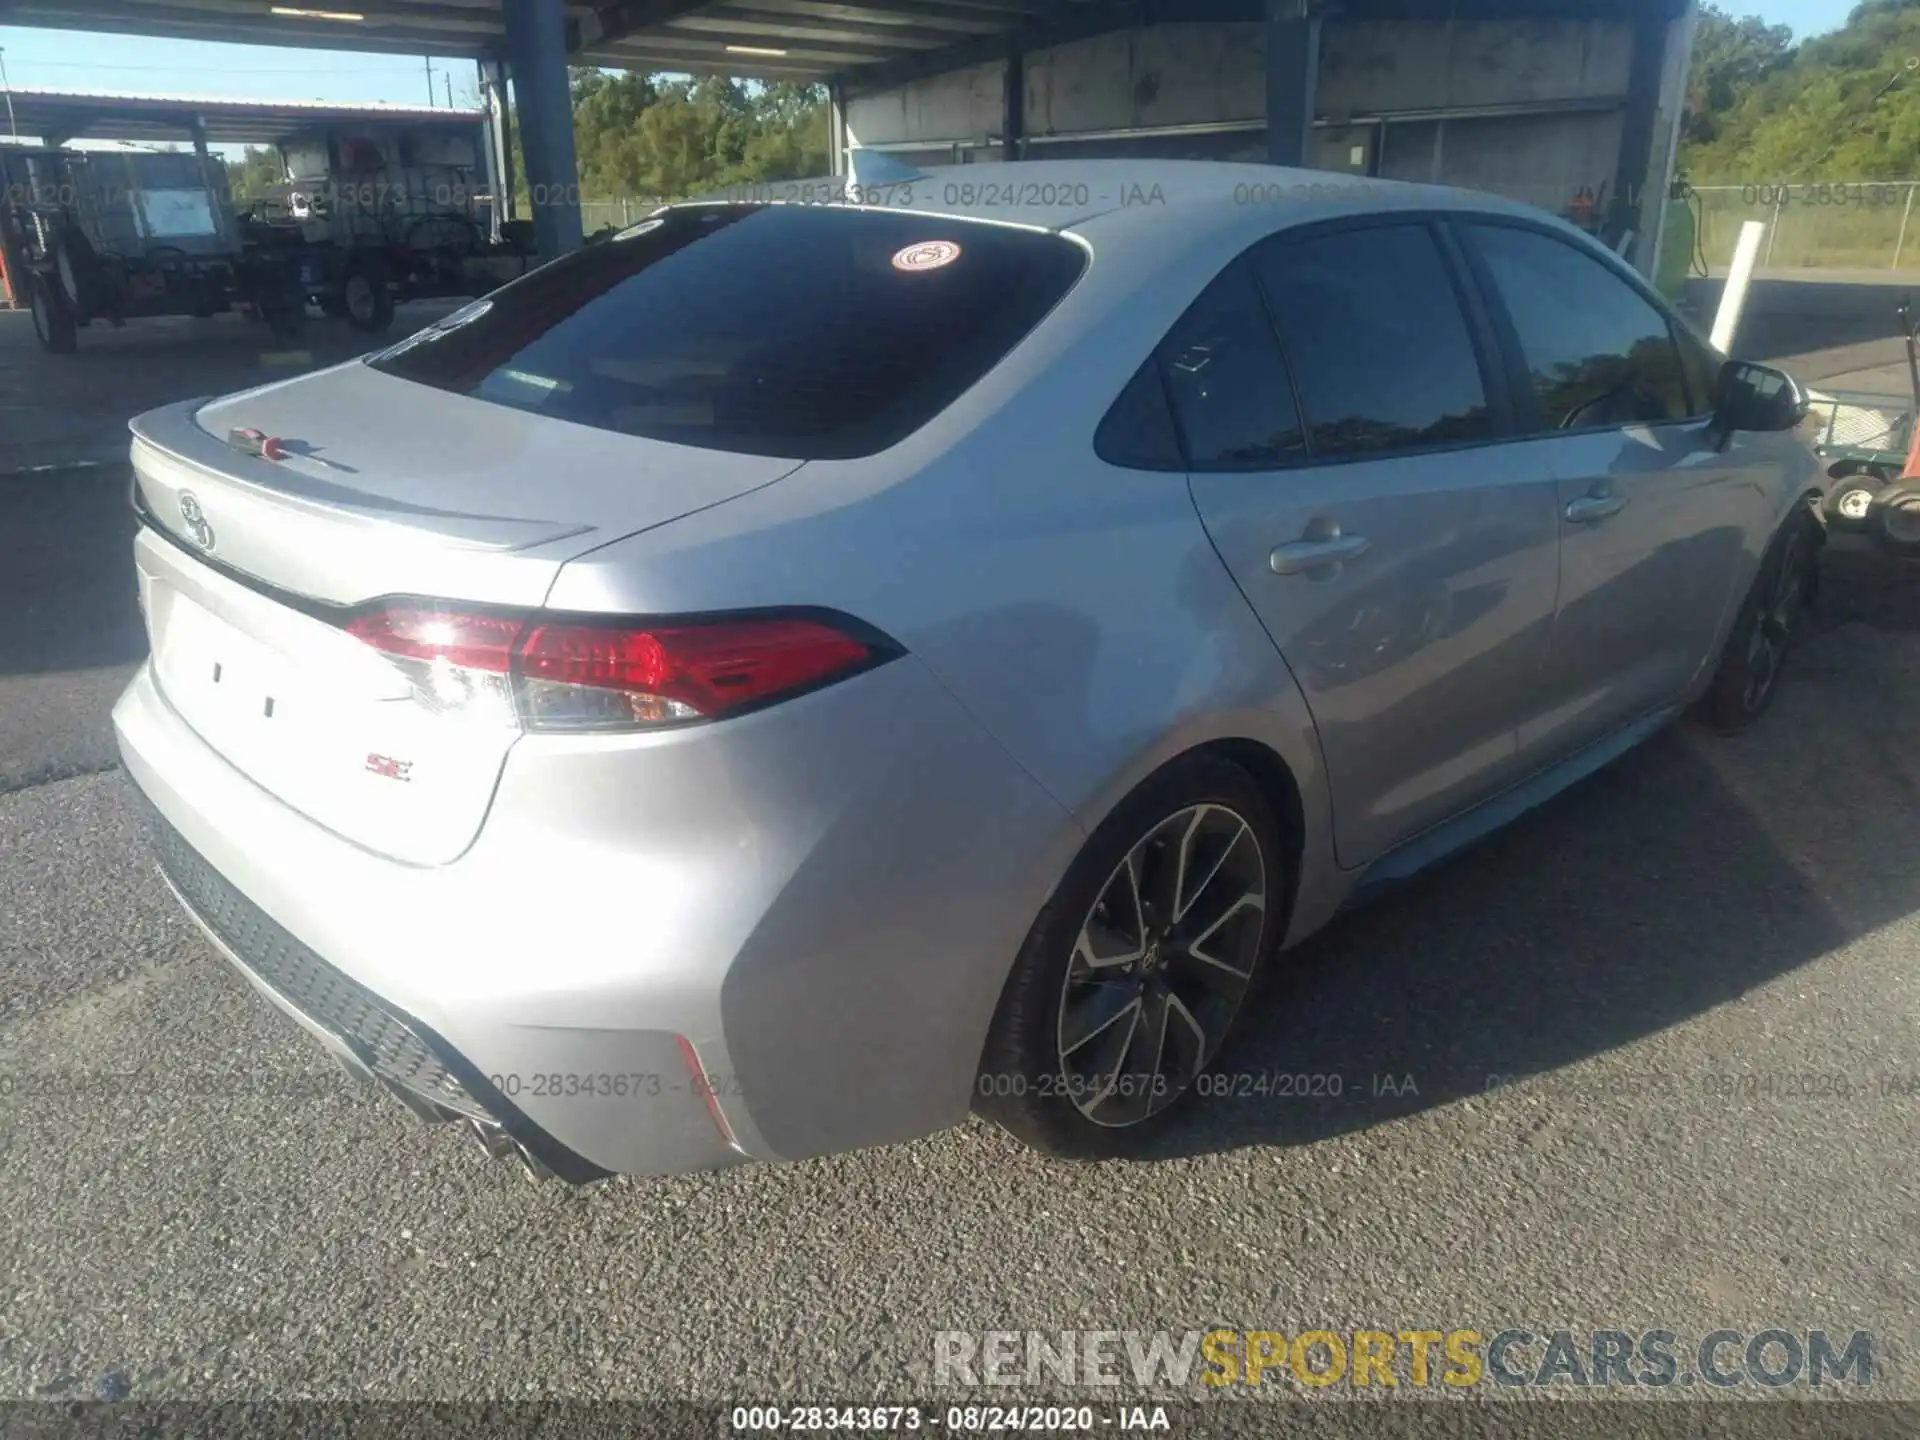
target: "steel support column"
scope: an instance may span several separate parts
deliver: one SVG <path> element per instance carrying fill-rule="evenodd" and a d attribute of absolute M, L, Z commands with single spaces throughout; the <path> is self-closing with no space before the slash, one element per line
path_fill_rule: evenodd
<path fill-rule="evenodd" d="M 830 174 L 836 177 L 845 177 L 849 173 L 848 142 L 846 119 L 846 92 L 844 83 L 836 79 L 829 84 L 829 122 Z"/>
<path fill-rule="evenodd" d="M 1002 160 L 1017 161 L 1023 157 L 1025 130 L 1025 52 L 1016 38 L 1010 43 L 1005 61 L 1002 134 Z"/>
<path fill-rule="evenodd" d="M 526 173 L 526 189 L 539 255 L 545 261 L 579 247 L 583 237 L 568 66 L 566 11 L 562 0 L 504 0 L 506 56 L 511 74 Z"/>
<path fill-rule="evenodd" d="M 1313 136 L 1321 46 L 1321 18 L 1312 8 L 1313 0 L 1266 0 L 1266 50 L 1268 161 L 1278 165 L 1309 168 L 1314 160 Z"/>
<path fill-rule="evenodd" d="M 509 109 L 503 66 L 496 60 L 477 61 L 479 90 L 486 113 L 486 165 L 492 212 L 491 239 L 497 243 L 501 237 L 501 226 L 513 217 L 513 171 Z"/>
<path fill-rule="evenodd" d="M 1601 239 L 1611 247 L 1617 247 L 1627 233 L 1640 231 L 1642 214 L 1657 215 L 1658 199 L 1645 194 L 1650 183 L 1660 183 L 1650 172 L 1663 65 L 1669 30 L 1663 7 L 1652 0 L 1639 0 L 1633 11 L 1632 51 L 1619 153 L 1612 195 L 1603 218 Z"/>

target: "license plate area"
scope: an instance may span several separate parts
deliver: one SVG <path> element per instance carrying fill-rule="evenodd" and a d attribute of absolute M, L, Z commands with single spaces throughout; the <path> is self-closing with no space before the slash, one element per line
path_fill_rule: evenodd
<path fill-rule="evenodd" d="M 179 592 L 167 591 L 150 611 L 164 616 L 153 637 L 156 666 L 163 689 L 196 729 L 215 728 L 224 739 L 242 740 L 249 747 L 275 744 L 275 738 L 299 727 L 308 710 L 300 676 L 288 658 L 232 627 Z"/>
<path fill-rule="evenodd" d="M 517 729 L 445 716 L 416 700 L 412 682 L 385 657 L 338 626 L 180 556 L 176 547 L 143 534 L 136 546 L 155 679 L 170 708 L 225 762 L 269 794 L 320 825 L 371 851 L 414 864 L 445 864 L 466 851 L 482 825 Z"/>

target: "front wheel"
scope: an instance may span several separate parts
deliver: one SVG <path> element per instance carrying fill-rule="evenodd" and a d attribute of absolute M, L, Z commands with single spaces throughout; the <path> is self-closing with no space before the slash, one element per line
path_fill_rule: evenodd
<path fill-rule="evenodd" d="M 1197 1080 L 1217 1059 L 1264 964 L 1280 938 L 1291 874 L 1271 807 L 1259 786 L 1237 765 L 1201 754 L 1175 762 L 1145 783 L 1092 835 L 1029 933 L 1000 1001 L 983 1054 L 974 1108 L 1038 1151 L 1065 1158 L 1101 1158 L 1135 1153 L 1150 1142 Z"/>
<path fill-rule="evenodd" d="M 77 348 L 77 329 L 73 313 L 53 284 L 45 275 L 36 275 L 30 285 L 30 302 L 35 333 L 42 346 L 52 354 L 73 354 Z"/>
<path fill-rule="evenodd" d="M 273 336 L 279 340 L 289 342 L 302 338 L 306 332 L 308 318 L 303 301 L 282 299 L 270 305 L 261 307 L 261 314 Z"/>
<path fill-rule="evenodd" d="M 1792 643 L 1800 628 L 1816 588 L 1820 549 L 1824 537 L 1818 521 L 1805 507 L 1798 507 L 1778 532 L 1735 621 L 1712 682 L 1700 705 L 1700 715 L 1715 729 L 1725 734 L 1737 733 L 1756 721 L 1772 702 Z"/>

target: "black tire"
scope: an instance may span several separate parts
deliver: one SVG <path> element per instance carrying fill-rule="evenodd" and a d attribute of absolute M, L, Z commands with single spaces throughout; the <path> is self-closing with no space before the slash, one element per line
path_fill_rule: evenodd
<path fill-rule="evenodd" d="M 1059 1159 L 1099 1159 L 1139 1153 L 1177 1117 L 1195 1079 L 1214 1066 L 1279 943 L 1289 909 L 1294 863 L 1263 790 L 1244 770 L 1222 758 L 1200 753 L 1174 762 L 1143 783 L 1089 838 L 1029 932 L 1006 984 L 983 1051 L 973 1108 L 1031 1147 Z M 1167 884 L 1181 885 L 1180 872 L 1161 867 L 1185 853 L 1204 877 L 1184 899 L 1189 930 L 1168 919 Z M 1148 896 L 1130 936 L 1125 923 L 1109 925 L 1113 884 L 1124 887 L 1130 855 L 1136 860 L 1134 894 Z M 1109 954 L 1141 952 L 1131 966 L 1104 959 L 1096 970 L 1082 959 L 1097 947 L 1089 936 L 1115 945 Z M 1155 1080 L 1120 1091 L 1111 1078 L 1151 1058 Z M 1219 958 L 1202 963 L 1188 945 L 1216 906 L 1225 912 L 1201 938 Z M 1108 1057 L 1114 1062 L 1109 1080 L 1090 1085 L 1081 1072 L 1104 1073 Z M 1070 1046 L 1067 1032 L 1077 1010 L 1085 1037 Z M 1256 878 L 1263 891 L 1257 913 L 1246 889 Z M 1135 1051 L 1149 1030 L 1158 1037 L 1158 1049 Z M 1220 963 L 1230 950 L 1235 968 Z"/>
<path fill-rule="evenodd" d="M 343 283 L 342 302 L 347 320 L 352 328 L 367 333 L 382 333 L 391 327 L 395 316 L 395 305 L 384 267 L 374 262 L 362 261 L 350 268 Z"/>
<path fill-rule="evenodd" d="M 323 315 L 333 319 L 345 318 L 347 312 L 347 304 L 341 292 L 329 290 L 320 296 L 319 305 Z"/>
<path fill-rule="evenodd" d="M 78 317 L 110 314 L 119 308 L 102 274 L 103 268 L 97 254 L 83 232 L 76 227 L 63 226 L 54 233 L 51 249 L 55 285 L 71 315 Z"/>
<path fill-rule="evenodd" d="M 1805 506 L 1798 506 L 1776 534 L 1737 615 L 1710 686 L 1699 706 L 1699 716 L 1721 734 L 1736 734 L 1756 722 L 1772 703 L 1793 642 L 1817 591 L 1820 552 L 1825 536 L 1819 521 Z"/>
<path fill-rule="evenodd" d="M 30 288 L 30 302 L 35 332 L 43 348 L 54 354 L 71 354 L 77 350 L 77 329 L 73 315 L 59 292 L 45 275 L 34 275 Z"/>
<path fill-rule="evenodd" d="M 1881 475 L 1870 471 L 1857 471 L 1842 477 L 1829 493 L 1824 507 L 1827 521 L 1837 529 L 1856 531 L 1871 527 L 1873 506 L 1889 481 Z"/>
<path fill-rule="evenodd" d="M 261 315 L 274 337 L 282 341 L 293 341 L 302 338 L 306 331 L 308 318 L 304 303 L 297 300 L 282 300 L 261 307 Z"/>
<path fill-rule="evenodd" d="M 1893 555 L 1907 559 L 1920 558 L 1920 479 L 1907 479 L 1888 487 L 1877 497 L 1872 528 L 1873 537 L 1879 546 Z"/>

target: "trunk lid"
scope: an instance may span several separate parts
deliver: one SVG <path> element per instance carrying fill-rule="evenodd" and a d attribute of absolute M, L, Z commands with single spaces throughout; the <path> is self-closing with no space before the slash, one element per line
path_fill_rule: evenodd
<path fill-rule="evenodd" d="M 799 467 L 795 460 L 728 454 L 607 432 L 483 403 L 378 373 L 356 363 L 208 404 L 173 405 L 133 421 L 136 504 L 146 521 L 135 551 L 155 675 L 171 706 L 227 761 L 280 800 L 363 847 L 415 864 L 453 861 L 479 833 L 505 757 L 520 733 L 510 714 L 485 704 L 460 710 L 428 705 L 394 663 L 340 628 L 352 609 L 386 596 L 413 596 L 528 609 L 540 607 L 562 564 L 583 552 L 776 481 Z M 269 461 L 227 442 L 237 428 L 285 439 L 287 458 Z"/>

